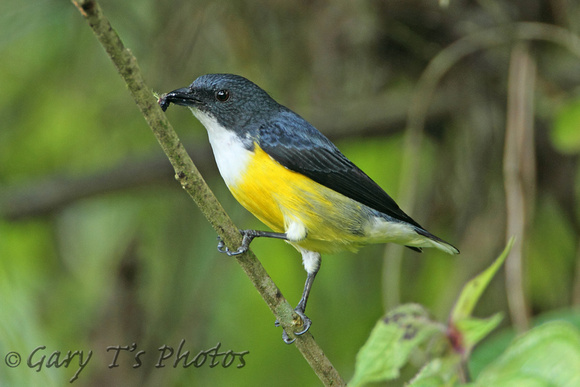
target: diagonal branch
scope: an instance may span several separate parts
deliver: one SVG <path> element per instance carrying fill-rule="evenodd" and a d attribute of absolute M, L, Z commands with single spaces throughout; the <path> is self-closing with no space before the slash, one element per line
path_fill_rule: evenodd
<path fill-rule="evenodd" d="M 176 178 L 198 206 L 212 226 L 228 246 L 240 246 L 241 236 L 230 218 L 221 206 L 203 179 L 158 105 L 151 91 L 145 84 L 135 58 L 128 49 L 124 47 L 122 41 L 103 14 L 96 0 L 71 0 L 87 21 L 101 44 L 113 62 L 124 81 L 174 169 Z M 236 259 L 273 313 L 287 332 L 294 332 L 300 320 L 253 253 L 249 252 L 236 256 Z M 309 332 L 296 339 L 296 346 L 322 382 L 329 386 L 346 385 Z"/>

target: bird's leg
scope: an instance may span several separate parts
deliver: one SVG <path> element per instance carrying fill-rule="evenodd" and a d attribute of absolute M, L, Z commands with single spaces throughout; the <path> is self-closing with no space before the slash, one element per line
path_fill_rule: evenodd
<path fill-rule="evenodd" d="M 250 244 L 254 238 L 259 237 L 266 237 L 287 240 L 287 237 L 285 233 L 280 233 L 264 231 L 254 230 L 239 230 L 243 237 L 242 243 L 236 251 L 231 251 L 224 243 L 218 235 L 218 244 L 217 248 L 219 252 L 225 253 L 229 256 L 233 256 L 241 254 L 247 252 Z"/>
<path fill-rule="evenodd" d="M 309 295 L 315 278 L 320 268 L 320 263 L 321 261 L 320 254 L 315 252 L 302 250 L 304 265 L 307 271 L 307 277 L 302 296 L 297 306 L 294 310 L 302 320 L 302 330 L 293 334 L 297 336 L 301 335 L 307 332 L 313 322 L 305 314 L 305 310 Z M 286 331 L 284 330 L 282 335 L 283 339 L 286 344 L 292 344 L 296 339 L 290 339 Z M 274 326 L 279 326 L 280 324 L 277 319 Z"/>

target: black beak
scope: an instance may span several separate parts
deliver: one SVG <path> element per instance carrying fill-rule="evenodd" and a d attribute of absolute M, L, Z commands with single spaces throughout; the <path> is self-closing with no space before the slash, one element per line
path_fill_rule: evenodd
<path fill-rule="evenodd" d="M 159 99 L 158 102 L 164 112 L 169 106 L 171 102 L 178 105 L 187 106 L 197 105 L 201 102 L 195 95 L 190 88 L 186 87 L 187 88 L 181 88 L 162 95 Z"/>

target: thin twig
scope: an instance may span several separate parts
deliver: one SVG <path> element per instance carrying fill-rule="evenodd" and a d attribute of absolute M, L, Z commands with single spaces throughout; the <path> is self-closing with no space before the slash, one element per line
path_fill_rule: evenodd
<path fill-rule="evenodd" d="M 564 28 L 547 24 L 532 22 L 521 22 L 479 31 L 459 39 L 441 51 L 431 60 L 418 81 L 415 94 L 408 111 L 402 167 L 398 200 L 402 208 L 412 216 L 416 192 L 419 168 L 419 159 L 416 155 L 420 149 L 425 123 L 437 86 L 445 74 L 462 59 L 476 52 L 498 46 L 520 41 L 528 41 L 537 40 L 550 42 L 566 49 L 573 55 L 580 58 L 580 37 Z M 383 280 L 389 279 L 390 283 L 384 283 L 383 289 L 384 303 L 388 309 L 398 303 L 398 288 L 393 290 L 393 284 L 398 287 L 399 281 L 395 278 L 399 273 L 403 249 L 392 244 L 385 247 L 384 259 Z"/>
<path fill-rule="evenodd" d="M 519 43 L 513 48 L 509 72 L 508 85 L 508 105 L 504 152 L 504 185 L 506 196 L 507 221 L 506 230 L 506 240 L 515 235 L 516 239 L 505 265 L 507 298 L 512 321 L 515 327 L 520 331 L 527 329 L 529 322 L 529 314 L 526 302 L 523 280 L 523 246 L 525 241 L 526 227 L 531 218 L 530 211 L 534 199 L 529 196 L 532 191 L 527 187 L 533 184 L 535 172 L 534 167 L 533 124 L 533 101 L 535 77 L 535 64 L 531 58 L 525 43 Z"/>
<path fill-rule="evenodd" d="M 195 202 L 216 231 L 228 246 L 240 246 L 241 236 L 232 221 L 223 209 L 197 170 L 157 103 L 152 93 L 143 80 L 135 58 L 125 47 L 117 34 L 103 14 L 96 0 L 71 0 L 86 19 L 101 44 L 116 67 L 161 146 L 174 168 L 176 176 L 182 186 Z M 236 259 L 252 282 L 264 300 L 287 332 L 292 332 L 297 329 L 295 321 L 301 321 L 253 253 L 249 252 L 236 256 Z M 313 370 L 324 384 L 330 386 L 346 385 L 309 332 L 296 339 L 295 344 Z"/>

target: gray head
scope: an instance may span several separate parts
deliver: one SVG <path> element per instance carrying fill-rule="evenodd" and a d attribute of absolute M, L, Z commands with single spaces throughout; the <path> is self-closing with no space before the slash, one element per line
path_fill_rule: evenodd
<path fill-rule="evenodd" d="M 281 106 L 256 84 L 241 76 L 230 74 L 209 74 L 198 77 L 190 86 L 172 91 L 160 97 L 159 103 L 165 112 L 170 103 L 190 107 L 199 118 L 200 113 L 215 119 L 223 126 L 231 130 L 242 129 L 249 125 L 261 122 L 277 112 Z"/>

